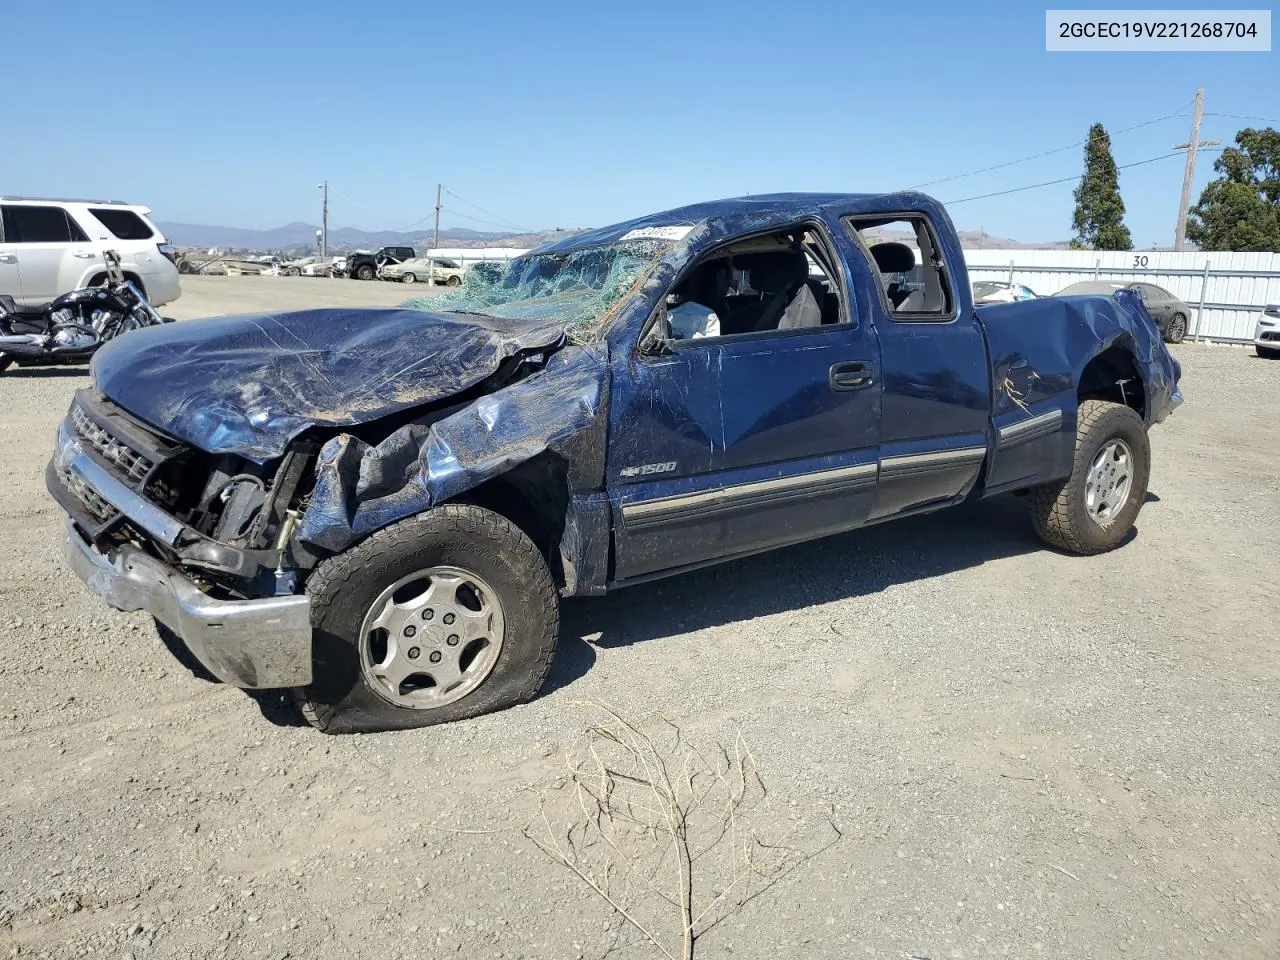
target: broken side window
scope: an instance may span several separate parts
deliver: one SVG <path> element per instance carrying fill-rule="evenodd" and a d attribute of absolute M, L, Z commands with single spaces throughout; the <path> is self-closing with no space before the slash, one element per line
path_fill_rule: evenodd
<path fill-rule="evenodd" d="M 848 218 L 845 223 L 863 251 L 879 283 L 881 295 L 889 317 L 895 321 L 928 322 L 948 321 L 954 317 L 954 288 L 931 225 L 924 216 L 902 216 L 891 218 Z"/>

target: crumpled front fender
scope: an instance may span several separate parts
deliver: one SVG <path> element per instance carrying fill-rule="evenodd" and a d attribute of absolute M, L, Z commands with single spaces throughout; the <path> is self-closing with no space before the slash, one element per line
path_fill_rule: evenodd
<path fill-rule="evenodd" d="M 375 446 L 344 433 L 328 441 L 319 452 L 315 489 L 295 535 L 303 542 L 337 553 L 378 530 L 451 499 L 545 452 L 559 454 L 572 464 L 603 463 L 602 407 L 607 396 L 608 371 L 604 345 L 565 348 L 552 356 L 540 372 L 480 398 L 459 411 L 432 423 L 409 423 Z"/>

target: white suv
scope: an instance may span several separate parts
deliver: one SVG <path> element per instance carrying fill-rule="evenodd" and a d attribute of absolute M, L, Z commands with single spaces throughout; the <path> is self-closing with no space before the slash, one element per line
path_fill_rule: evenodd
<path fill-rule="evenodd" d="M 157 307 L 180 297 L 179 275 L 173 251 L 148 216 L 150 208 L 117 202 L 45 199 L 0 196 L 0 291 L 26 308 L 39 307 L 72 290 L 106 281 L 102 252 L 109 248 L 120 252 L 124 274 L 141 286 L 148 299 Z"/>

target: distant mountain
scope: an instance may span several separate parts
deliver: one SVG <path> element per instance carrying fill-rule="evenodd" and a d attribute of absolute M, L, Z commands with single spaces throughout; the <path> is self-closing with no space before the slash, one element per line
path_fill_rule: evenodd
<path fill-rule="evenodd" d="M 314 249 L 317 225 L 298 222 L 267 230 L 258 230 L 160 221 L 159 226 L 171 243 L 180 246 L 258 251 L 290 250 L 300 248 Z M 330 229 L 328 240 L 329 248 L 338 252 L 360 249 L 374 249 L 386 245 L 405 245 L 425 249 L 432 244 L 431 230 L 400 231 L 365 231 L 350 227 Z M 535 233 L 489 232 L 453 227 L 440 231 L 440 245 L 463 247 L 494 245 L 521 248 L 533 247 L 551 238 L 564 235 L 567 231 L 546 231 Z M 1069 249 L 1069 241 L 1025 243 L 976 231 L 960 231 L 962 246 L 967 249 Z M 877 239 L 902 241 L 914 244 L 914 235 L 903 231 L 874 230 Z"/>
<path fill-rule="evenodd" d="M 986 234 L 981 231 L 962 231 L 958 231 L 962 246 L 966 249 L 1016 249 L 1063 250 L 1070 248 L 1070 242 L 1065 240 L 1028 243 Z"/>
<path fill-rule="evenodd" d="M 1064 250 L 1070 248 L 1069 241 L 1052 241 L 1036 243 L 1025 243 L 1007 238 L 990 235 L 982 231 L 960 230 L 958 233 L 962 248 L 967 250 L 980 249 L 1013 249 Z M 878 241 L 896 241 L 915 246 L 916 238 L 912 232 L 898 230 L 880 229 L 871 230 L 870 234 Z"/>
<path fill-rule="evenodd" d="M 158 226 L 170 242 L 178 246 L 213 247 L 262 251 L 285 250 L 300 247 L 314 247 L 318 225 L 296 222 L 272 229 L 261 230 L 159 221 Z M 398 231 L 365 231 L 350 227 L 330 229 L 328 239 L 329 247 L 337 251 L 393 245 L 429 246 L 433 237 L 431 230 Z M 541 234 L 522 234 L 507 232 L 486 232 L 454 227 L 440 230 L 441 245 L 465 246 L 494 245 L 525 247 L 540 242 Z"/>

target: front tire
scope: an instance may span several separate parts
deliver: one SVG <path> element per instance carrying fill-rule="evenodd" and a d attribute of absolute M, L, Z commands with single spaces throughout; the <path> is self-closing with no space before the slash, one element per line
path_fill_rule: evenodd
<path fill-rule="evenodd" d="M 412 273 L 405 273 L 402 278 L 402 282 L 411 284 L 416 282 L 416 275 Z"/>
<path fill-rule="evenodd" d="M 359 267 L 356 274 L 357 278 L 364 281 L 369 281 L 375 279 L 375 271 L 373 267 L 366 264 Z"/>
<path fill-rule="evenodd" d="M 1166 329 L 1164 338 L 1167 344 L 1181 344 L 1185 338 L 1187 331 L 1187 319 L 1185 315 L 1181 313 L 1175 313 L 1170 319 L 1169 323 Z"/>
<path fill-rule="evenodd" d="M 303 715 L 314 726 L 329 734 L 415 728 L 477 716 L 531 700 L 549 673 L 558 633 L 558 596 L 546 562 L 521 529 L 498 514 L 469 505 L 444 505 L 380 531 L 350 550 L 319 565 L 306 586 L 312 601 L 313 649 L 313 684 L 296 692 Z"/>
<path fill-rule="evenodd" d="M 1136 412 L 1123 404 L 1088 399 L 1080 403 L 1073 469 L 1069 478 L 1034 488 L 1031 492 L 1032 518 L 1037 533 L 1048 545 L 1074 554 L 1089 555 L 1110 551 L 1126 540 L 1146 497 L 1150 468 L 1150 446 L 1144 423 Z"/>
<path fill-rule="evenodd" d="M 1257 356 L 1266 359 L 1275 359 L 1280 358 L 1280 348 L 1265 347 L 1260 345 L 1255 345 L 1255 351 Z"/>
<path fill-rule="evenodd" d="M 456 287 L 460 285 L 461 279 L 456 275 L 452 275 L 447 278 L 446 285 L 449 287 Z"/>

